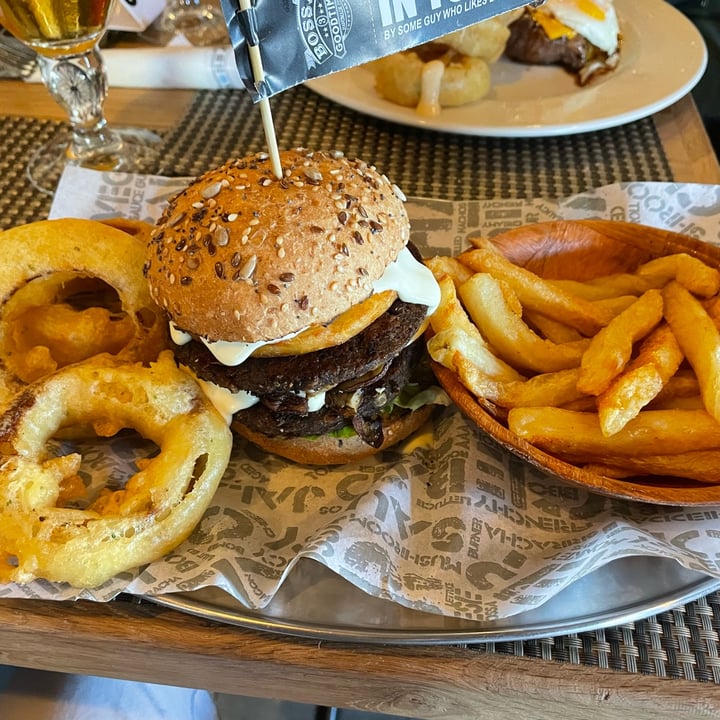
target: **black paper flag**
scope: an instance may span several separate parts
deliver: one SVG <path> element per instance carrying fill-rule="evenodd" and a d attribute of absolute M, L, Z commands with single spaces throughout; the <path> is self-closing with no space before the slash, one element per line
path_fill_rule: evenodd
<path fill-rule="evenodd" d="M 241 9 L 240 0 L 221 0 L 239 72 L 254 101 L 262 100 L 305 81 L 358 65 L 429 41 L 456 30 L 528 4 L 530 0 L 254 0 L 247 9 Z M 251 66 L 249 46 L 258 46 L 265 75 L 258 79 Z"/>

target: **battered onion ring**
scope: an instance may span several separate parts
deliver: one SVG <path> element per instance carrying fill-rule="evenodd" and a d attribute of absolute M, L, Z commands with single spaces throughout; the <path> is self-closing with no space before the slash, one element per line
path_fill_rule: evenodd
<path fill-rule="evenodd" d="M 427 65 L 413 49 L 391 55 L 374 62 L 372 68 L 375 75 L 375 89 L 385 99 L 407 107 L 416 107 L 421 100 L 423 68 Z M 443 107 L 459 106 L 480 100 L 489 92 L 491 81 L 489 64 L 483 59 L 459 55 L 447 61 L 440 85 L 439 104 Z M 446 61 L 440 56 L 439 60 Z"/>
<path fill-rule="evenodd" d="M 104 223 L 81 219 L 62 219 L 31 223 L 3 231 L 1 237 L 4 260 L 0 267 L 0 382 L 8 394 L 23 386 L 22 356 L 18 356 L 9 324 L 28 307 L 55 303 L 65 285 L 79 278 L 92 278 L 102 281 L 117 292 L 121 308 L 132 325 L 132 338 L 117 354 L 118 359 L 131 362 L 153 360 L 167 344 L 167 327 L 150 296 L 142 271 L 146 246 L 136 237 Z M 55 369 L 50 362 L 49 373 Z"/>
<path fill-rule="evenodd" d="M 149 367 L 138 364 L 118 365 L 105 355 L 68 367 L 24 388 L 0 419 L 0 582 L 26 583 L 38 577 L 87 589 L 99 586 L 117 574 L 158 559 L 181 543 L 198 523 L 211 500 L 228 463 L 232 442 L 231 431 L 191 377 L 176 367 L 169 350 Z M 47 459 L 46 443 L 60 427 L 76 423 L 93 422 L 108 435 L 123 427 L 131 427 L 156 444 L 161 451 L 130 479 L 122 490 L 108 491 L 86 509 L 63 507 L 63 492 L 76 481 L 81 458 L 76 454 Z"/>
<path fill-rule="evenodd" d="M 519 17 L 523 12 L 523 8 L 510 11 L 473 25 L 467 26 L 439 38 L 435 42 L 447 45 L 463 55 L 481 58 L 492 64 L 501 57 L 510 35 L 509 24 Z"/>
<path fill-rule="evenodd" d="M 121 230 L 134 237 L 146 246 L 150 238 L 154 226 L 148 222 L 120 217 L 102 219 L 102 223 Z"/>
<path fill-rule="evenodd" d="M 154 227 L 154 224 L 141 220 L 131 219 L 120 217 L 102 219 L 101 223 L 120 230 L 132 236 L 146 249 L 151 238 Z"/>
<path fill-rule="evenodd" d="M 524 12 L 519 8 L 458 30 L 412 49 L 394 54 L 368 64 L 375 76 L 375 90 L 385 99 L 400 105 L 417 108 L 421 115 L 436 115 L 442 107 L 459 106 L 478 101 L 487 95 L 491 86 L 490 65 L 496 62 L 502 55 L 510 35 L 509 25 Z M 439 60 L 445 65 L 444 73 L 438 68 Z"/>
<path fill-rule="evenodd" d="M 364 301 L 343 313 L 327 325 L 320 325 L 311 327 L 303 331 L 295 337 L 258 348 L 253 354 L 256 357 L 274 357 L 304 354 L 343 343 L 353 337 L 379 317 L 391 307 L 397 297 L 397 292 L 388 290 L 372 295 Z"/>

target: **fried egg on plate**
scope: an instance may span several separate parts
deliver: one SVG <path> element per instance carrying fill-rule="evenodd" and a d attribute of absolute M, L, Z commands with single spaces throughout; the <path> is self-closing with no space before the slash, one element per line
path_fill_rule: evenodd
<path fill-rule="evenodd" d="M 618 20 L 612 0 L 547 0 L 544 4 L 533 11 L 533 17 L 544 29 L 550 39 L 555 39 L 564 35 L 572 36 L 573 32 L 582 35 L 591 43 L 609 55 L 615 53 L 618 47 L 619 27 Z"/>

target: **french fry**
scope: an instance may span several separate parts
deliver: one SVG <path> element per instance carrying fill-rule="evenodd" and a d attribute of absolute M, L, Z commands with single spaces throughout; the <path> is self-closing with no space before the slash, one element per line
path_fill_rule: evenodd
<path fill-rule="evenodd" d="M 455 284 L 456 288 L 470 278 L 473 273 L 471 269 L 464 265 L 456 258 L 448 256 L 435 256 L 425 260 L 425 264 L 437 279 L 444 275 L 450 276 Z"/>
<path fill-rule="evenodd" d="M 685 253 L 678 253 L 655 258 L 640 266 L 636 271 L 639 276 L 648 280 L 656 288 L 662 288 L 674 279 L 692 293 L 708 298 L 720 292 L 720 271 L 707 265 L 699 259 Z"/>
<path fill-rule="evenodd" d="M 710 297 L 720 292 L 720 272 L 694 257 L 684 253 L 679 253 L 655 258 L 640 266 L 635 273 L 621 273 L 594 278 L 586 281 L 562 280 L 551 281 L 569 292 L 589 300 L 595 300 L 629 294 L 638 296 L 650 289 L 660 289 L 673 279 L 677 280 L 693 293 L 706 297 Z"/>
<path fill-rule="evenodd" d="M 695 397 L 700 397 L 700 393 L 699 384 L 696 376 L 691 369 L 681 368 L 678 372 L 668 380 L 656 398 L 652 401 L 653 409 L 658 405 L 664 403 L 670 408 L 674 402 Z"/>
<path fill-rule="evenodd" d="M 481 247 L 464 252 L 459 259 L 475 271 L 488 273 L 497 279 L 502 279 L 511 286 L 523 306 L 558 320 L 575 328 L 586 336 L 591 336 L 608 323 L 613 314 L 552 284 L 529 271 L 513 264 L 501 255 L 495 248 Z"/>
<path fill-rule="evenodd" d="M 545 406 L 550 403 L 565 404 L 578 400 L 582 395 L 577 389 L 578 368 L 550 373 L 539 374 L 522 381 L 499 381 L 480 371 L 477 365 L 469 362 L 463 357 L 455 357 L 456 370 L 463 384 L 477 396 L 491 401 L 503 408 Z"/>
<path fill-rule="evenodd" d="M 697 377 L 705 408 L 716 419 L 720 418 L 720 332 L 712 319 L 698 300 L 682 285 L 676 281 L 672 281 L 662 290 L 665 303 L 665 316 L 680 347 Z"/>
<path fill-rule="evenodd" d="M 660 449 L 667 454 L 720 448 L 720 424 L 704 410 L 663 410 L 643 411 L 611 437 L 606 437 L 601 430 L 597 413 L 578 412 L 552 407 L 512 408 L 508 415 L 508 425 L 510 430 L 520 437 L 551 454 L 577 462 L 604 462 L 605 458 L 613 456 L 632 457 L 642 455 L 656 455 Z"/>
<path fill-rule="evenodd" d="M 431 318 L 431 326 L 435 333 L 427 343 L 429 353 L 432 358 L 449 369 L 456 371 L 455 357 L 457 352 L 466 358 L 490 377 L 506 381 L 517 381 L 525 379 L 520 373 L 494 355 L 476 327 L 470 320 L 458 299 L 452 278 L 446 273 L 437 279 L 442 294 L 438 308 Z"/>
<path fill-rule="evenodd" d="M 663 386 L 663 382 L 656 368 L 651 364 L 646 364 L 625 372 L 614 381 L 611 386 L 597 397 L 597 409 L 602 433 L 607 437 L 612 436 L 624 427 L 628 421 L 637 415 L 647 403 L 659 393 Z"/>
<path fill-rule="evenodd" d="M 514 313 L 507 300 L 500 282 L 487 273 L 476 273 L 460 287 L 458 293 L 467 311 L 485 339 L 494 349 L 497 355 L 514 367 L 542 373 L 577 367 L 585 349 L 590 344 L 587 339 L 572 343 L 556 344 L 542 338 L 532 331 L 523 320 Z"/>
<path fill-rule="evenodd" d="M 436 278 L 441 292 L 441 298 L 438 307 L 431 317 L 430 322 L 432 328 L 435 333 L 451 328 L 461 331 L 467 335 L 476 338 L 478 343 L 485 344 L 485 342 L 476 326 L 472 323 L 458 299 L 454 283 L 450 274 L 444 274 Z"/>
<path fill-rule="evenodd" d="M 468 334 L 457 328 L 448 328 L 433 335 L 427 342 L 428 353 L 432 359 L 451 370 L 459 374 L 458 365 L 458 358 L 463 358 L 490 379 L 505 382 L 523 381 L 525 378 L 513 368 L 495 356 L 489 347 L 475 334 Z"/>
<path fill-rule="evenodd" d="M 592 301 L 594 306 L 610 317 L 616 316 L 631 306 L 638 298 L 636 295 L 621 295 Z"/>
<path fill-rule="evenodd" d="M 598 396 L 597 405 L 601 428 L 604 435 L 609 436 L 619 431 L 649 403 L 658 395 L 678 369 L 683 359 L 683 355 L 672 331 L 667 324 L 661 324 L 641 344 L 638 355 L 629 363 L 625 371 L 613 381 L 609 387 Z"/>
<path fill-rule="evenodd" d="M 638 297 L 653 287 L 648 279 L 632 273 L 619 273 L 581 281 L 565 279 L 553 279 L 552 283 L 577 296 L 592 301 L 627 295 L 633 295 Z"/>
<path fill-rule="evenodd" d="M 512 312 L 518 318 L 522 319 L 523 315 L 523 307 L 519 299 L 510 285 L 502 279 L 496 281 L 505 301 L 508 310 Z"/>
<path fill-rule="evenodd" d="M 617 478 L 653 475 L 693 479 L 699 482 L 720 483 L 720 271 L 683 252 L 652 259 L 631 272 L 620 272 L 580 281 L 543 277 L 508 260 L 488 238 L 473 237 L 470 249 L 456 258 L 434 258 L 427 263 L 444 288 L 440 310 L 433 319 L 434 336 L 427 341 L 431 356 L 455 372 L 464 386 L 480 400 L 493 404 L 495 417 L 514 434 L 547 453 L 591 472 Z M 548 267 L 564 269 L 550 258 Z"/>
<path fill-rule="evenodd" d="M 652 289 L 646 292 L 627 309 L 614 318 L 594 336 L 588 349 L 583 355 L 581 363 L 581 372 L 578 384 L 579 389 L 588 394 L 597 396 L 608 388 L 613 379 L 623 370 L 631 355 L 634 343 L 647 335 L 662 320 L 663 306 L 663 299 L 660 291 Z"/>
<path fill-rule="evenodd" d="M 529 324 L 537 330 L 540 335 L 553 342 L 558 343 L 572 342 L 582 339 L 582 335 L 575 329 L 563 323 L 534 311 L 525 309 L 523 315 Z"/>

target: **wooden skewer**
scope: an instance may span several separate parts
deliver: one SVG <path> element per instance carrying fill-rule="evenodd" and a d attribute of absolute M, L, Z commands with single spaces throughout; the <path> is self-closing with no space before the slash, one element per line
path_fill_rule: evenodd
<path fill-rule="evenodd" d="M 276 135 L 270 106 L 269 99 L 265 97 L 258 102 L 263 128 L 269 153 L 273 172 L 278 179 L 282 178 L 283 173 L 279 153 Z M 254 80 L 259 83 L 263 81 L 265 76 L 260 53 L 259 46 L 257 45 L 248 44 L 249 56 Z M 251 6 L 251 0 L 240 0 L 239 4 L 242 11 L 248 10 Z"/>

